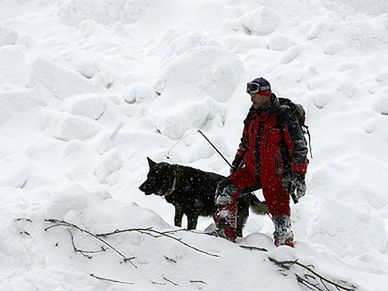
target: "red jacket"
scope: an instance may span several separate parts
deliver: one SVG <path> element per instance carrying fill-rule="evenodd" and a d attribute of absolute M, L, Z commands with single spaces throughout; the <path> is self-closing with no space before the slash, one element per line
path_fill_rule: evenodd
<path fill-rule="evenodd" d="M 248 171 L 256 176 L 257 180 L 268 185 L 274 177 L 280 178 L 292 172 L 304 175 L 306 172 L 308 163 L 307 154 L 308 150 L 302 129 L 300 127 L 295 115 L 290 111 L 288 106 L 281 106 L 276 96 L 272 93 L 272 104 L 269 109 L 262 111 L 257 110 L 252 107 L 249 112 L 247 117 L 244 122 L 244 127 L 240 145 L 237 151 L 235 161 L 243 160 Z"/>

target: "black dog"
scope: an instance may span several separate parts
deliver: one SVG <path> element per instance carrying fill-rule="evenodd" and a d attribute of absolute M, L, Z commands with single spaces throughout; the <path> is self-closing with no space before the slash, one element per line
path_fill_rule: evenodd
<path fill-rule="evenodd" d="M 165 162 L 157 163 L 148 158 L 149 169 L 147 180 L 138 188 L 147 195 L 154 194 L 160 196 L 164 196 L 167 202 L 172 203 L 175 207 L 175 216 L 174 220 L 175 226 L 181 227 L 183 215 L 186 214 L 188 222 L 187 229 L 195 229 L 197 224 L 198 216 L 213 216 L 217 208 L 215 204 L 215 194 L 218 183 L 226 177 L 210 172 L 206 172 L 193 168 L 185 166 L 166 163 Z M 242 196 L 238 201 L 237 235 L 242 237 L 242 230 L 245 224 L 249 214 L 249 206 L 256 214 L 268 214 L 267 205 L 251 193 L 247 194 L 241 194 Z"/>

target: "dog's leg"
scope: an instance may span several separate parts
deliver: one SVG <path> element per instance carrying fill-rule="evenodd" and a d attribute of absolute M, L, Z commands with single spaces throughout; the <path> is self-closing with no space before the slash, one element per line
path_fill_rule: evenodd
<path fill-rule="evenodd" d="M 187 228 L 188 230 L 195 229 L 196 229 L 198 218 L 198 214 L 194 213 L 191 213 L 187 215 L 188 223 Z"/>
<path fill-rule="evenodd" d="M 175 207 L 175 213 L 174 222 L 175 226 L 181 227 L 182 223 L 183 215 L 184 215 L 183 208 L 180 204 L 176 204 Z"/>
<path fill-rule="evenodd" d="M 237 224 L 237 235 L 238 237 L 242 237 L 243 235 L 243 229 L 245 225 L 249 215 L 249 207 L 247 203 L 242 199 L 241 198 L 238 202 Z"/>

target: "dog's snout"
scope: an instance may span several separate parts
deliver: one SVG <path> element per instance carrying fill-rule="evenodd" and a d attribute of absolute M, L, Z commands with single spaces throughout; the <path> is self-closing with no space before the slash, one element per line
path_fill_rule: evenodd
<path fill-rule="evenodd" d="M 143 192 L 145 191 L 145 183 L 144 183 L 139 186 L 139 190 Z"/>
<path fill-rule="evenodd" d="M 139 190 L 143 192 L 144 192 L 145 195 L 149 195 L 153 193 L 152 192 L 149 186 L 145 181 L 143 184 L 139 186 Z"/>

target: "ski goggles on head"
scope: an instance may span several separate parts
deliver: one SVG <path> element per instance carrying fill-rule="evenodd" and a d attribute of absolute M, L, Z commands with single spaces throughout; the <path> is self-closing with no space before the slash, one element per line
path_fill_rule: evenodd
<path fill-rule="evenodd" d="M 247 83 L 246 91 L 248 94 L 252 94 L 257 93 L 263 91 L 268 91 L 270 90 L 270 86 L 266 85 L 263 86 L 259 84 L 252 82 L 248 82 L 250 83 Z"/>

